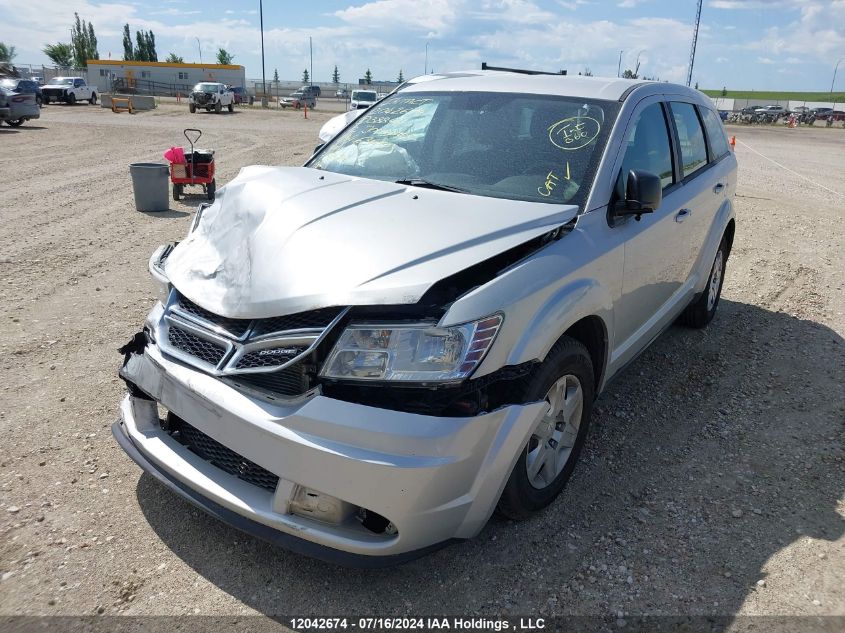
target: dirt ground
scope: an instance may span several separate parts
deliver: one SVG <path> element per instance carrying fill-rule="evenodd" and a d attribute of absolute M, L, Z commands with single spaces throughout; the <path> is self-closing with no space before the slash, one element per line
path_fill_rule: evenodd
<path fill-rule="evenodd" d="M 210 519 L 144 475 L 114 442 L 109 429 L 124 389 L 117 377 L 118 347 L 137 331 L 154 299 L 146 262 L 156 245 L 183 238 L 199 198 L 177 203 L 166 213 L 135 212 L 127 164 L 160 159 L 165 148 L 181 144 L 183 127 L 203 128 L 202 146 L 216 149 L 219 185 L 248 163 L 298 165 L 307 158 L 329 113 L 239 111 L 231 115 L 188 114 L 186 107 L 167 106 L 133 116 L 81 105 L 44 107 L 42 118 L 18 129 L 0 128 L 0 451 L 0 615 L 191 614 L 229 615 L 430 614 L 603 615 L 620 627 L 646 614 L 845 616 L 845 348 L 845 130 L 735 127 L 739 164 L 736 238 L 717 318 L 704 332 L 672 327 L 604 392 L 597 405 L 588 447 L 566 491 L 549 510 L 521 524 L 494 517 L 478 537 L 401 567 L 378 571 L 340 569 L 269 546 Z M 736 618 L 732 630 L 755 629 L 755 619 Z"/>

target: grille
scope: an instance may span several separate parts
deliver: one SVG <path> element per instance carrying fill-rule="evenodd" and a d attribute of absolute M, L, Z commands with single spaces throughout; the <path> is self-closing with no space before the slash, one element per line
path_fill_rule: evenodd
<path fill-rule="evenodd" d="M 192 302 L 184 296 L 179 296 L 179 305 L 181 310 L 203 320 L 213 324 L 225 330 L 238 338 L 244 335 L 252 322 L 250 319 L 238 319 L 222 317 L 208 311 Z"/>
<path fill-rule="evenodd" d="M 218 468 L 249 483 L 274 493 L 278 483 L 279 477 L 233 451 L 179 418 L 175 418 L 175 429 L 179 431 L 178 440 L 196 454 Z"/>
<path fill-rule="evenodd" d="M 304 363 L 299 362 L 283 370 L 269 373 L 245 374 L 230 377 L 230 381 L 263 391 L 287 397 L 299 395 L 308 390 L 309 382 Z"/>
<path fill-rule="evenodd" d="M 257 351 L 243 355 L 237 362 L 236 369 L 245 369 L 280 366 L 287 362 L 307 349 L 303 347 L 289 347 L 287 348 L 275 348 L 264 350 L 264 355 Z M 277 349 L 285 349 L 291 353 L 275 355 L 266 353 Z"/>
<path fill-rule="evenodd" d="M 322 329 L 329 325 L 340 313 L 343 308 L 337 307 L 325 308 L 289 315 L 256 320 L 252 336 L 260 336 L 276 332 L 299 329 Z"/>
<path fill-rule="evenodd" d="M 171 325 L 168 332 L 169 343 L 174 347 L 186 353 L 196 357 L 207 363 L 215 366 L 218 365 L 226 353 L 226 349 L 209 341 L 195 335 L 174 325 Z"/>

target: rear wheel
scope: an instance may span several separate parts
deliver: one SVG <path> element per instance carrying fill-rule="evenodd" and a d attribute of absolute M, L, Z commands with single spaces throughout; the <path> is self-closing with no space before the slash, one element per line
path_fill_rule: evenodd
<path fill-rule="evenodd" d="M 92 94 L 89 100 L 89 104 L 91 105 L 95 105 L 97 102 L 97 97 L 96 93 L 92 93 Z"/>
<path fill-rule="evenodd" d="M 679 318 L 681 324 L 694 328 L 704 328 L 714 317 L 720 298 L 728 252 L 726 242 L 723 238 L 718 248 L 705 289 L 697 299 L 686 308 Z"/>
<path fill-rule="evenodd" d="M 547 413 L 540 419 L 520 455 L 499 500 L 498 511 L 513 520 L 525 518 L 551 504 L 561 491 L 572 474 L 587 435 L 595 391 L 593 366 L 589 352 L 582 343 L 565 336 L 555 345 L 526 389 L 522 399 L 527 402 L 545 399 L 549 406 Z"/>
<path fill-rule="evenodd" d="M 182 194 L 183 186 L 180 184 L 174 184 L 173 187 L 172 196 L 174 201 L 179 201 Z"/>
<path fill-rule="evenodd" d="M 207 196 L 208 200 L 213 201 L 215 197 L 216 185 L 215 180 L 212 180 L 206 187 Z"/>

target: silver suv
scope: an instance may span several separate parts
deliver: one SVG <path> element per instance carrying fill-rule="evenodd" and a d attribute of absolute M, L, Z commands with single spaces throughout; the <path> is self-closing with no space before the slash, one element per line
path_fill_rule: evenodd
<path fill-rule="evenodd" d="M 113 435 L 132 458 L 177 494 L 244 531 L 308 555 L 348 564 L 385 565 L 412 558 L 450 541 L 475 536 L 495 510 L 522 519 L 552 503 L 570 477 L 587 435 L 593 403 L 607 382 L 677 319 L 691 327 L 705 327 L 716 311 L 733 237 L 736 164 L 717 113 L 705 96 L 684 86 L 638 81 L 485 71 L 429 76 L 410 82 L 348 124 L 302 167 L 248 167 L 218 192 L 213 204 L 199 208 L 186 240 L 157 249 L 149 264 L 160 297 L 141 331 L 125 347 L 121 375 L 129 387 Z"/>

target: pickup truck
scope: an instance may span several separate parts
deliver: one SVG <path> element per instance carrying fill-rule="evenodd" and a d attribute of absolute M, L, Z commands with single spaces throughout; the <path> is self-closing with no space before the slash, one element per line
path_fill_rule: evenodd
<path fill-rule="evenodd" d="M 89 104 L 96 104 L 97 100 L 96 87 L 87 85 L 84 79 L 79 77 L 55 77 L 48 82 L 42 89 L 42 94 L 43 102 L 48 104 L 54 101 L 59 102 L 63 102 L 72 105 L 79 101 L 88 101 Z"/>
<path fill-rule="evenodd" d="M 195 85 L 189 96 L 189 112 L 194 113 L 199 109 L 204 109 L 209 112 L 213 109 L 218 113 L 222 112 L 223 107 L 227 107 L 229 112 L 234 112 L 235 94 L 227 85 L 216 82 L 202 82 Z"/>

